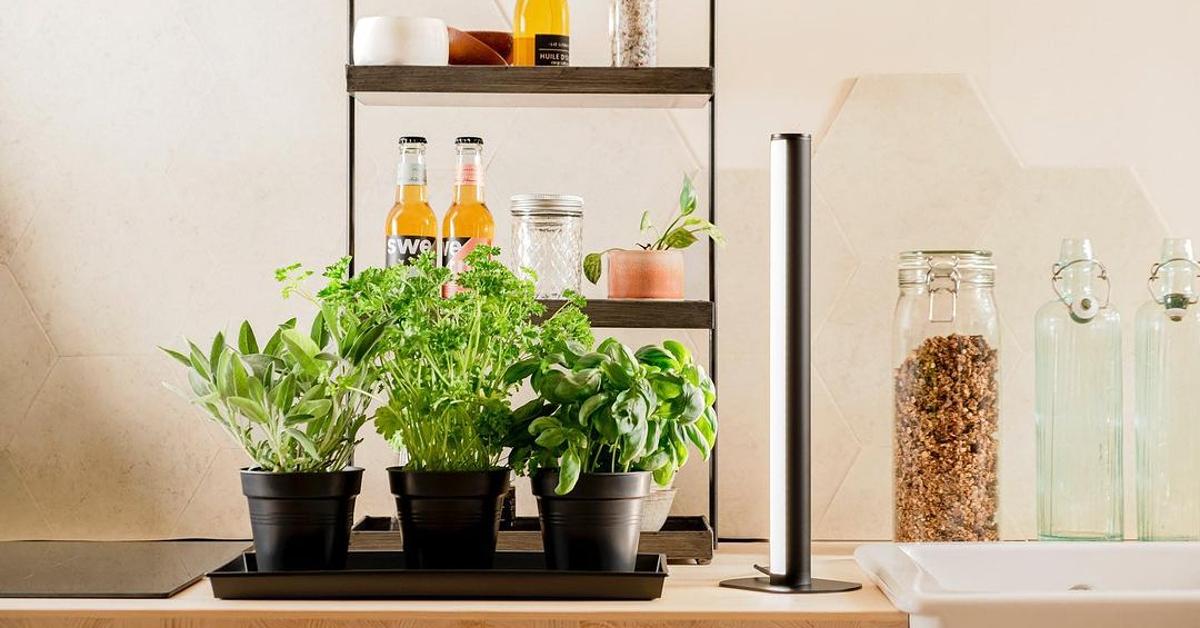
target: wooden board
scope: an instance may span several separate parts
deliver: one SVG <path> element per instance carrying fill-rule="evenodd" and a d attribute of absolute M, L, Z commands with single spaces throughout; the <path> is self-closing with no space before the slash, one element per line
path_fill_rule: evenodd
<path fill-rule="evenodd" d="M 629 68 L 591 67 L 397 66 L 346 66 L 347 90 L 361 102 L 370 105 L 419 106 L 593 107 L 598 108 L 645 107 L 696 108 L 705 106 L 713 94 L 713 73 L 711 68 L 684 67 Z"/>
<path fill-rule="evenodd" d="M 672 565 L 661 599 L 648 602 L 623 601 L 411 600 L 384 601 L 222 600 L 214 598 L 206 579 L 170 599 L 0 599 L 0 626 L 95 628 L 121 627 L 148 628 L 230 628 L 248 626 L 259 628 L 347 628 L 354 626 L 389 628 L 899 628 L 909 625 L 906 616 L 895 609 L 857 567 L 851 554 L 855 544 L 814 544 L 813 572 L 815 576 L 864 582 L 863 590 L 831 595 L 770 595 L 717 587 L 722 579 L 754 575 L 753 564 L 766 562 L 766 545 L 723 543 L 710 566 Z"/>
<path fill-rule="evenodd" d="M 640 553 L 665 554 L 671 562 L 689 561 L 704 565 L 712 562 L 714 541 L 712 530 L 704 516 L 669 517 L 661 532 L 642 532 L 639 548 Z M 351 547 L 355 549 L 368 549 L 391 550 L 402 549 L 402 538 L 395 519 L 386 517 L 366 517 L 355 525 L 351 540 Z M 543 547 L 541 535 L 537 519 L 533 517 L 518 517 L 513 523 L 502 527 L 498 539 L 498 549 L 512 551 L 541 551 Z"/>
<path fill-rule="evenodd" d="M 590 299 L 585 309 L 594 327 L 605 328 L 705 329 L 712 329 L 714 306 L 710 301 L 690 300 L 630 300 Z M 548 313 L 552 313 L 565 303 L 560 300 L 540 300 L 546 307 Z"/>

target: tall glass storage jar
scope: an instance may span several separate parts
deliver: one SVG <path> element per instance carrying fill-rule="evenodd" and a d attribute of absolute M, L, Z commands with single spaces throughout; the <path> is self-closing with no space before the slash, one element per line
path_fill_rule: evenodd
<path fill-rule="evenodd" d="M 1190 239 L 1169 239 L 1164 242 L 1160 261 L 1152 267 L 1149 285 L 1152 298 L 1139 309 L 1136 322 L 1135 432 L 1138 532 L 1139 540 L 1200 541 L 1200 366 L 1200 307 L 1195 282 L 1200 266 L 1194 256 Z"/>
<path fill-rule="evenodd" d="M 520 194 L 511 197 L 512 234 L 510 260 L 510 267 L 519 273 L 523 269 L 532 270 L 536 276 L 535 287 L 537 298 L 555 299 L 562 298 L 567 291 L 579 291 L 582 271 L 582 223 L 583 199 L 577 196 L 552 194 Z"/>
<path fill-rule="evenodd" d="M 901 254 L 898 268 L 900 293 L 894 316 L 894 535 L 898 542 L 949 541 L 986 541 L 998 539 L 998 449 L 999 321 L 993 293 L 995 268 L 990 251 L 953 250 L 949 251 L 909 251 Z"/>
<path fill-rule="evenodd" d="M 1052 267 L 1051 284 L 1056 297 L 1041 307 L 1035 316 L 1035 414 L 1037 441 L 1037 523 L 1040 540 L 1122 540 L 1123 534 L 1122 432 L 1123 428 L 1121 337 L 1121 321 L 1118 312 L 1110 306 L 1107 270 L 1094 256 L 1089 239 L 1069 239 L 1063 241 L 1058 262 Z"/>

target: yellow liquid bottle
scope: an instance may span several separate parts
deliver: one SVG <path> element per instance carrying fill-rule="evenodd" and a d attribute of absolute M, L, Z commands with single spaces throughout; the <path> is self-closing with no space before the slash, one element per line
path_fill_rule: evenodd
<path fill-rule="evenodd" d="M 570 58 L 570 37 L 568 0 L 517 0 L 513 21 L 514 33 L 513 66 L 568 66 Z"/>
<path fill-rule="evenodd" d="M 422 137 L 400 137 L 400 160 L 398 168 L 395 203 L 389 212 L 386 222 L 386 266 L 409 263 L 423 254 L 433 250 L 435 255 L 438 247 L 438 226 L 437 219 L 428 201 L 425 158 L 426 140 Z"/>
<path fill-rule="evenodd" d="M 466 269 L 465 257 L 479 245 L 490 245 L 494 242 L 495 225 L 492 215 L 484 202 L 483 194 L 482 139 L 475 137 L 459 137 L 456 141 L 457 162 L 453 201 L 443 220 L 442 239 L 442 264 L 456 274 Z M 443 287 L 443 296 L 452 296 L 460 290 L 452 281 Z"/>

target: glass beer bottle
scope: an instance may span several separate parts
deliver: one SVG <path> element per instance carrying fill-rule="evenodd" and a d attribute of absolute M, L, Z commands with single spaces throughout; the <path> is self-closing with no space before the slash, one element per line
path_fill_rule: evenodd
<path fill-rule="evenodd" d="M 426 141 L 424 137 L 407 136 L 400 138 L 400 158 L 398 169 L 395 203 L 389 212 L 386 222 L 386 266 L 409 263 L 423 254 L 433 250 L 435 255 L 438 247 L 437 219 L 428 201 L 425 158 Z"/>
<path fill-rule="evenodd" d="M 457 160 L 453 201 L 443 220 L 442 241 L 442 264 L 456 274 L 465 269 L 467 255 L 479 245 L 491 245 L 494 239 L 495 225 L 493 218 L 483 199 L 482 139 L 477 137 L 459 137 L 456 141 Z M 453 296 L 459 290 L 452 280 L 443 287 L 443 297 Z"/>
<path fill-rule="evenodd" d="M 518 0 L 514 13 L 513 25 L 514 29 L 513 66 L 569 66 L 570 54 L 569 8 L 567 0 Z"/>

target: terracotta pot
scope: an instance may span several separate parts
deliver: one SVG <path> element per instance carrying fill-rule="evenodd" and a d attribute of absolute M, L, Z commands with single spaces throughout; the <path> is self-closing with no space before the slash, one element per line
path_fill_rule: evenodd
<path fill-rule="evenodd" d="M 608 252 L 608 297 L 614 299 L 684 299 L 684 262 L 682 252 L 677 250 L 658 251 L 638 250 L 616 250 Z"/>

